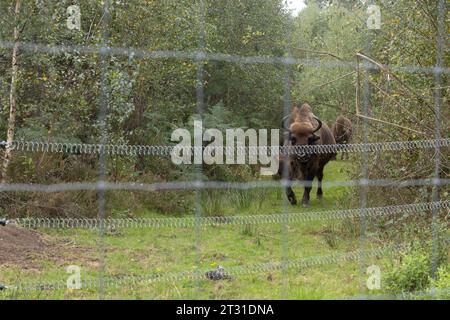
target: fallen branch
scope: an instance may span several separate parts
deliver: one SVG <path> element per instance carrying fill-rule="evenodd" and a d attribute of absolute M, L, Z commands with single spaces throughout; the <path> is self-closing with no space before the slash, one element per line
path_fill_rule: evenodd
<path fill-rule="evenodd" d="M 394 126 L 407 130 L 417 133 L 425 135 L 425 133 L 419 131 L 403 126 L 393 123 L 383 120 L 370 117 L 362 115 L 363 114 L 356 114 L 356 116 L 370 120 L 379 122 L 390 125 Z"/>
<path fill-rule="evenodd" d="M 327 55 L 332 57 L 341 61 L 344 61 L 344 59 L 331 53 L 327 52 L 311 50 L 299 48 L 291 48 L 294 50 L 310 53 L 312 53 L 322 55 Z"/>
<path fill-rule="evenodd" d="M 388 67 L 363 54 L 359 52 L 356 55 L 370 62 L 375 65 L 388 74 L 401 85 L 404 89 L 410 93 L 409 96 L 417 98 L 420 102 L 423 102 L 435 115 L 435 110 L 431 106 L 426 103 L 425 102 L 422 96 L 421 96 L 416 93 L 399 78 L 393 73 L 390 71 Z M 358 63 L 358 69 L 359 67 L 359 61 Z"/>
<path fill-rule="evenodd" d="M 306 94 L 317 88 L 320 88 L 335 82 L 351 75 L 355 73 L 357 71 L 353 71 L 339 77 L 335 79 L 319 85 L 315 86 L 312 88 L 303 93 L 304 96 Z"/>

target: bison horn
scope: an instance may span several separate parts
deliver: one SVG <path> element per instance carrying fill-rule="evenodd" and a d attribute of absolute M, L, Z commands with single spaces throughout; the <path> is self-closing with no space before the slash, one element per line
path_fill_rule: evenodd
<path fill-rule="evenodd" d="M 281 121 L 281 127 L 286 130 L 290 130 L 289 129 L 286 124 L 286 120 L 290 117 L 290 115 L 286 115 L 288 116 L 283 117 Z"/>
<path fill-rule="evenodd" d="M 322 125 L 322 121 L 318 118 L 314 116 L 313 116 L 318 122 L 319 123 L 317 128 L 315 129 L 314 129 L 313 133 L 314 133 L 321 129 Z"/>

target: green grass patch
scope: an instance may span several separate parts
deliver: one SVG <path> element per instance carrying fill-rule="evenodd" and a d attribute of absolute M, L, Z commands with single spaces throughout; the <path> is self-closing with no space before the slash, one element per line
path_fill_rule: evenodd
<path fill-rule="evenodd" d="M 92 249 L 81 253 L 77 259 L 55 263 L 40 260 L 38 269 L 28 270 L 11 266 L 0 266 L 0 283 L 10 284 L 30 282 L 65 281 L 69 275 L 64 271 L 67 265 L 80 265 L 82 278 L 92 278 L 102 274 L 106 277 L 116 277 L 129 275 L 144 276 L 164 273 L 214 269 L 218 264 L 226 267 L 263 265 L 288 259 L 293 260 L 340 253 L 359 249 L 359 238 L 342 236 L 335 222 L 312 221 L 300 223 L 292 223 L 285 227 L 280 224 L 240 225 L 227 225 L 203 227 L 197 230 L 193 228 L 140 228 L 120 229 L 101 238 L 96 230 L 39 230 L 54 240 L 70 240 L 78 246 Z M 104 298 L 123 299 L 276 299 L 280 298 L 297 299 L 327 299 L 353 296 L 359 293 L 361 280 L 358 260 L 343 263 L 319 265 L 307 268 L 257 272 L 236 277 L 231 281 L 226 280 L 214 281 L 205 279 L 192 281 L 188 280 L 177 281 L 124 283 L 117 286 L 106 286 Z M 207 215 L 264 214 L 280 213 L 287 209 L 290 213 L 333 209 L 343 206 L 342 201 L 349 196 L 351 190 L 342 187 L 324 188 L 324 199 L 320 202 L 313 195 L 310 208 L 287 205 L 283 189 L 260 189 L 240 191 L 222 191 L 202 194 L 204 207 Z M 32 299 L 84 299 L 99 298 L 97 289 L 76 290 L 57 290 L 18 292 L 7 290 L 0 293 L 2 298 Z M 325 180 L 347 180 L 349 162 L 334 161 L 325 169 Z M 154 212 L 145 211 L 134 214 L 140 217 L 168 217 Z M 296 188 L 297 195 L 301 196 L 303 189 Z"/>

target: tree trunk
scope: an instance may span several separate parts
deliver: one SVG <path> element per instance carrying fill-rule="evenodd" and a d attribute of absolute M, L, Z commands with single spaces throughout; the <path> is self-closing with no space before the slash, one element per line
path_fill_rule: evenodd
<path fill-rule="evenodd" d="M 4 157 L 1 173 L 1 183 L 5 183 L 7 179 L 7 172 L 10 160 L 11 160 L 11 150 L 10 146 L 13 141 L 14 137 L 15 123 L 17 103 L 17 96 L 16 89 L 18 74 L 18 68 L 17 55 L 19 44 L 18 45 L 19 32 L 19 28 L 18 23 L 21 0 L 16 0 L 15 11 L 15 15 L 14 38 L 15 44 L 13 48 L 12 57 L 12 72 L 11 76 L 10 99 L 10 110 L 8 122 L 7 139 L 7 144 Z"/>

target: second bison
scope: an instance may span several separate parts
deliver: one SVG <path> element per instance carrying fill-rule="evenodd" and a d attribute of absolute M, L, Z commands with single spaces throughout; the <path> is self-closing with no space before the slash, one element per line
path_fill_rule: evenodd
<path fill-rule="evenodd" d="M 332 127 L 332 132 L 337 144 L 347 144 L 351 142 L 352 134 L 352 124 L 350 120 L 344 116 L 340 115 L 336 120 Z M 348 158 L 348 154 L 345 152 L 342 153 L 342 157 L 341 159 L 343 160 L 345 156 Z"/>

